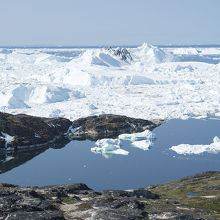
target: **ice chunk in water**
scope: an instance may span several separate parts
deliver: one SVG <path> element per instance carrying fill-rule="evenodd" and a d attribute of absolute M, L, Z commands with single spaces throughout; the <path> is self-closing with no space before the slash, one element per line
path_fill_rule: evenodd
<path fill-rule="evenodd" d="M 119 139 L 126 140 L 136 141 L 141 140 L 153 140 L 155 138 L 154 134 L 150 131 L 149 130 L 145 130 L 145 131 L 139 133 L 127 134 L 123 134 L 119 135 Z"/>
<path fill-rule="evenodd" d="M 212 143 L 209 145 L 199 145 L 181 144 L 176 146 L 172 146 L 170 149 L 174 151 L 178 154 L 185 154 L 183 155 L 190 154 L 201 154 L 206 152 L 209 153 L 213 153 L 215 154 L 220 153 L 220 139 L 216 136 L 215 136 Z"/>
<path fill-rule="evenodd" d="M 110 154 L 115 154 L 128 155 L 129 153 L 129 152 L 120 148 L 120 140 L 118 139 L 103 139 L 96 141 L 96 143 L 97 147 L 90 148 L 93 153 L 100 153 L 105 155 Z"/>

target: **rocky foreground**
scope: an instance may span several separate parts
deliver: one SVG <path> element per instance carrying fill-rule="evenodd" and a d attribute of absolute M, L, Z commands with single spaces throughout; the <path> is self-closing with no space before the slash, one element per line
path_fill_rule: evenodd
<path fill-rule="evenodd" d="M 63 118 L 50 118 L 36 117 L 23 114 L 14 115 L 0 112 L 0 149 L 14 150 L 26 148 L 37 148 L 58 142 L 70 140 L 75 138 L 80 139 L 87 139 L 96 140 L 100 138 L 104 138 L 113 137 L 123 133 L 133 133 L 146 130 L 147 129 L 151 130 L 156 127 L 162 124 L 163 120 L 158 120 L 150 121 L 141 119 L 137 119 L 124 116 L 107 114 L 82 118 L 71 122 L 70 120 Z"/>
<path fill-rule="evenodd" d="M 220 219 L 220 172 L 205 172 L 189 177 L 184 178 L 178 181 L 134 190 L 129 190 L 125 191 L 119 190 L 109 190 L 101 192 L 95 192 L 84 184 L 74 184 L 39 187 L 21 187 L 9 184 L 0 184 L 0 219 L 15 220 L 40 220 L 87 219 L 113 220 L 122 219 L 177 219 L 186 220 Z"/>

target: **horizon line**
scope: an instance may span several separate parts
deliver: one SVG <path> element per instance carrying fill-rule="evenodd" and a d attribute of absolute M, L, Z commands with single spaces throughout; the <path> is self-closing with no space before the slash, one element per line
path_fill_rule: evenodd
<path fill-rule="evenodd" d="M 6 46 L 0 45 L 0 48 L 37 48 L 35 49 L 40 48 L 95 48 L 114 47 L 121 47 L 134 48 L 142 45 L 143 43 L 141 44 L 126 45 L 121 44 L 111 45 L 77 45 L 79 46 L 73 45 L 4 45 Z M 149 44 L 151 45 L 161 47 L 220 47 L 220 43 L 202 44 L 172 44 L 168 43 L 170 44 Z"/>

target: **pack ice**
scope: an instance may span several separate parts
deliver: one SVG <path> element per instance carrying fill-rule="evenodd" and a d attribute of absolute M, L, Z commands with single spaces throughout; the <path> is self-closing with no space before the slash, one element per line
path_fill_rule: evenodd
<path fill-rule="evenodd" d="M 27 48 L 22 49 L 16 48 L 0 48 L 0 111 L 11 113 L 24 113 L 37 116 L 54 117 L 65 117 L 72 120 L 91 115 L 107 113 L 126 115 L 131 117 L 148 119 L 197 118 L 220 118 L 220 48 L 189 48 L 181 47 L 175 48 L 171 47 L 161 48 L 144 43 L 141 47 L 123 49 L 115 48 L 111 49 L 99 48 L 53 48 L 39 48 L 35 49 Z M 122 51 L 128 51 L 122 55 Z"/>

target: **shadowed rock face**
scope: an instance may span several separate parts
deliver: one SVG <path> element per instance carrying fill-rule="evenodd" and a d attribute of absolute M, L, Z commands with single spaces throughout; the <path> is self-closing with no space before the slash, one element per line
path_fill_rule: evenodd
<path fill-rule="evenodd" d="M 0 112 L 0 148 L 4 149 L 8 147 L 14 148 L 18 148 L 27 147 L 33 145 L 41 145 L 46 144 L 55 140 L 63 136 L 68 129 L 72 122 L 67 119 L 60 118 L 54 119 L 30 116 L 22 114 L 14 115 L 9 114 Z M 5 136 L 5 134 L 10 135 L 14 139 L 7 143 Z"/>
<path fill-rule="evenodd" d="M 108 48 L 104 48 L 112 54 L 121 58 L 121 60 L 126 61 L 133 61 L 133 59 L 129 51 L 125 48 L 115 48 L 115 49 L 111 47 L 106 47 Z"/>
<path fill-rule="evenodd" d="M 220 172 L 206 172 L 174 182 L 137 189 L 125 190 L 107 190 L 103 192 L 95 192 L 83 183 L 69 184 L 40 187 L 20 187 L 15 185 L 0 183 L 0 219 L 10 219 L 23 220 L 27 219 L 38 220 L 45 220 L 81 219 L 107 220 L 142 219 L 163 219 L 200 220 L 217 219 L 220 213 L 219 191 L 212 188 L 213 184 L 215 185 L 220 182 Z M 186 193 L 189 189 L 192 190 L 201 191 L 202 196 L 191 196 Z M 216 198 L 208 199 L 202 197 L 215 194 Z"/>
<path fill-rule="evenodd" d="M 152 130 L 156 127 L 160 125 L 165 122 L 162 120 L 155 120 L 151 121 L 147 120 L 131 118 L 126 116 L 107 114 L 103 114 L 105 115 L 92 116 L 85 118 L 81 118 L 77 120 L 73 121 L 72 126 L 74 128 L 79 128 L 71 135 L 84 139 L 98 140 L 96 139 L 115 137 L 123 133 L 130 133 L 141 132 L 147 129 Z"/>

